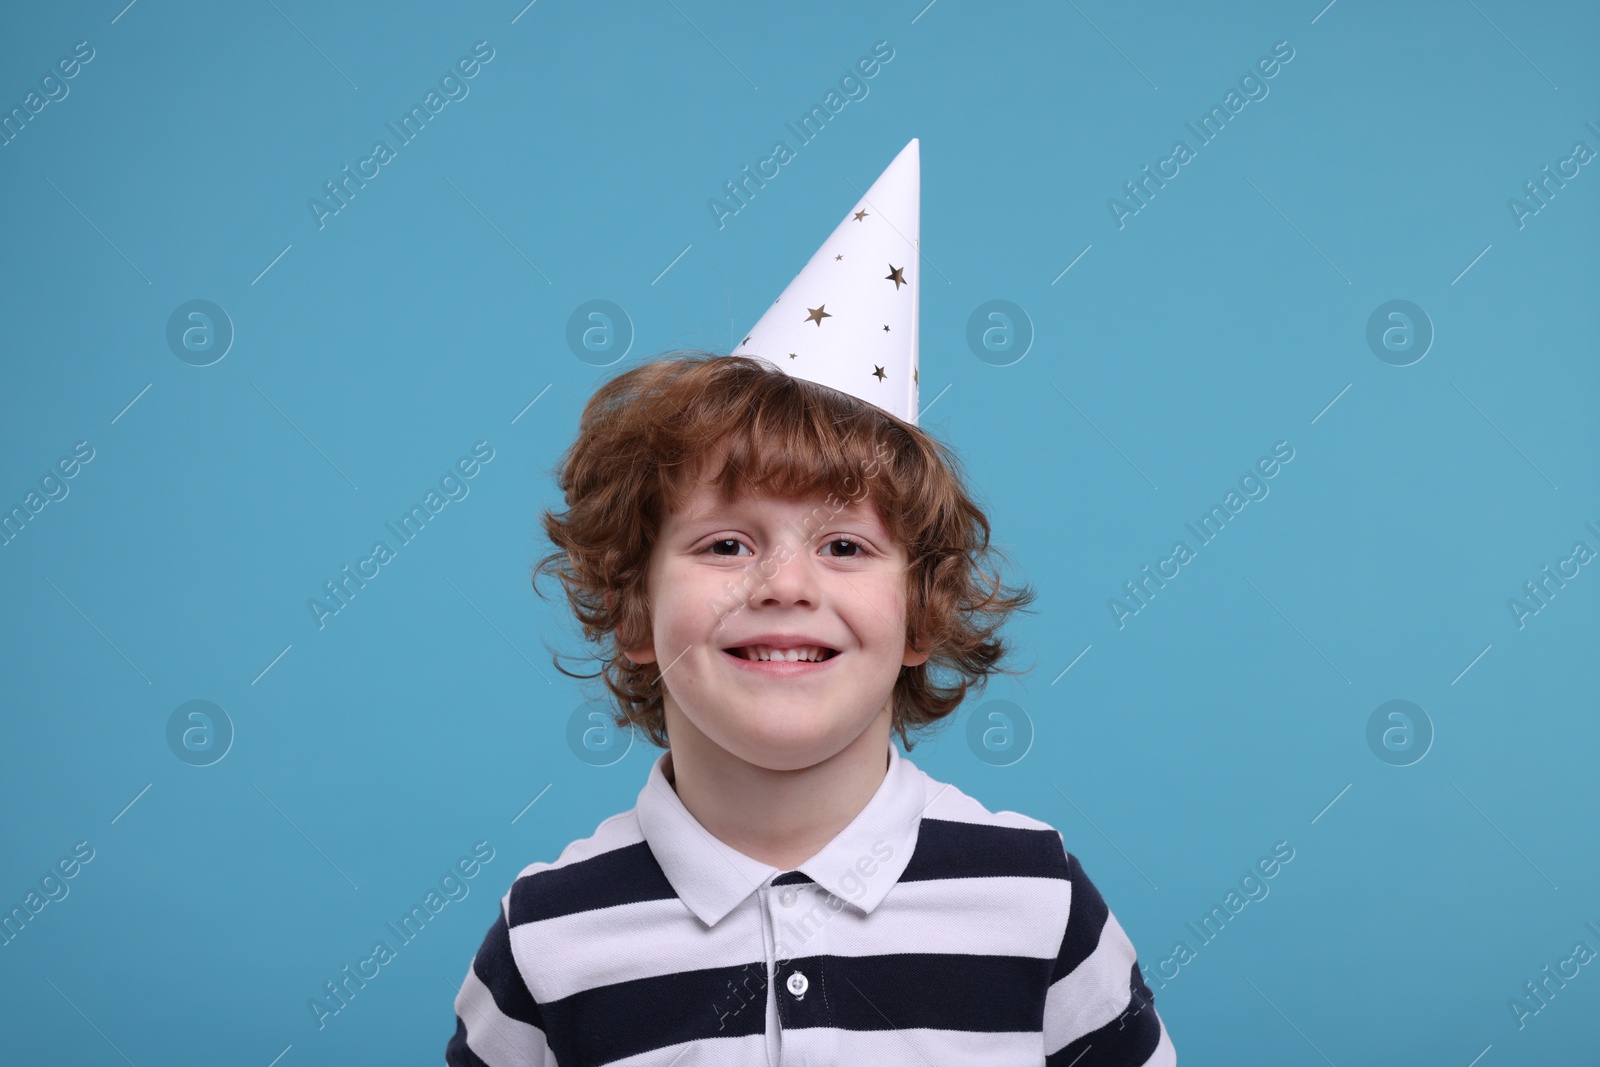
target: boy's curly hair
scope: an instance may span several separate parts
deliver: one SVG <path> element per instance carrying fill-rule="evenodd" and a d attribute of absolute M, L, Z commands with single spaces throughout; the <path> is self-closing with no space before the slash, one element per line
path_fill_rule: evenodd
<path fill-rule="evenodd" d="M 555 668 L 573 678 L 601 677 L 617 703 L 616 725 L 635 727 L 658 747 L 667 748 L 660 663 L 634 664 L 622 652 L 648 642 L 653 629 L 645 574 L 666 511 L 681 508 L 708 470 L 723 504 L 759 491 L 790 501 L 843 496 L 870 504 L 908 556 L 906 638 L 930 658 L 916 667 L 902 667 L 893 694 L 892 726 L 909 752 L 908 731 L 919 731 L 947 717 L 975 684 L 981 689 L 991 672 L 1018 673 L 998 665 L 1010 649 L 997 633 L 1010 614 L 1035 599 L 1031 587 L 1008 588 L 984 568 L 991 555 L 989 521 L 968 495 L 957 455 L 924 431 L 861 399 L 789 374 L 759 358 L 688 350 L 637 365 L 601 385 L 585 407 L 576 439 L 552 472 L 564 494 L 566 512 L 543 511 L 540 524 L 557 551 L 538 561 L 530 576 L 536 594 L 541 573 L 555 574 L 587 639 L 602 645 L 601 670 L 586 675 Z M 937 684 L 935 670 L 952 672 L 949 686 Z"/>

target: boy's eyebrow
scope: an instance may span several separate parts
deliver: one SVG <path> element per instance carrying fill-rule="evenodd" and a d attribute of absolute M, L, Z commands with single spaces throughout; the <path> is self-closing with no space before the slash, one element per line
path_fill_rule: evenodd
<path fill-rule="evenodd" d="M 827 521 L 862 522 L 885 537 L 889 531 L 874 508 L 862 502 L 855 502 L 835 509 L 818 500 L 810 511 L 803 513 L 803 518 L 821 510 L 827 517 Z M 729 503 L 717 502 L 706 506 L 700 510 L 681 514 L 680 521 L 683 525 L 694 526 L 736 515 L 747 509 L 749 502 L 741 500 Z"/>

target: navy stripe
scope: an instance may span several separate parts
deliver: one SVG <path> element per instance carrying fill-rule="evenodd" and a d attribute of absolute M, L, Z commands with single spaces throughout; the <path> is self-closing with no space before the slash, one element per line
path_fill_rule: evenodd
<path fill-rule="evenodd" d="M 1076 856 L 1067 853 L 1066 857 L 1068 877 L 1072 887 L 1068 921 L 1050 980 L 1051 984 L 1070 973 L 1094 951 L 1098 944 L 1109 913 L 1106 903 L 1096 888 L 1088 878 Z"/>
<path fill-rule="evenodd" d="M 543 1029 L 544 1025 L 538 1004 L 527 987 L 515 963 L 509 939 L 509 927 L 498 907 L 496 918 L 474 958 L 473 971 L 489 991 L 498 1009 L 506 1017 Z M 474 1026 L 479 1025 L 479 1020 L 474 1020 Z"/>
<path fill-rule="evenodd" d="M 488 1067 L 488 1065 L 467 1046 L 467 1030 L 461 1018 L 457 1015 L 457 1029 L 448 1043 L 445 1055 L 446 1067 Z"/>
<path fill-rule="evenodd" d="M 677 898 L 674 891 L 646 843 L 639 843 L 608 851 L 592 858 L 518 878 L 510 891 L 510 925 L 514 926 L 597 909 L 641 902 Z"/>
<path fill-rule="evenodd" d="M 1055 831 L 1002 827 L 925 818 L 921 820 L 915 849 L 900 881 L 924 881 L 955 878 L 1006 877 L 1064 878 L 1068 877 L 1061 837 Z"/>
<path fill-rule="evenodd" d="M 767 992 L 766 967 L 763 960 L 741 966 L 694 970 L 622 982 L 582 991 L 543 1005 L 544 1016 L 550 1023 L 546 1040 L 562 1067 L 597 1067 L 611 1061 L 692 1040 L 740 1037 L 764 1033 Z"/>
<path fill-rule="evenodd" d="M 1129 1005 L 1119 1016 L 1101 1027 L 1068 1044 L 1046 1058 L 1046 1067 L 1124 1067 L 1145 1063 L 1158 1047 L 1160 1039 L 1160 1024 L 1153 1006 L 1153 995 L 1143 980 L 1136 962 L 1131 969 Z"/>
<path fill-rule="evenodd" d="M 776 977 L 780 1018 L 784 1029 L 826 1026 L 862 1031 L 922 1028 L 978 1032 L 1041 1032 L 1050 960 L 993 955 L 907 953 L 860 957 L 827 955 L 800 958 L 786 962 Z M 787 986 L 796 970 L 807 977 L 805 996 L 796 999 Z"/>

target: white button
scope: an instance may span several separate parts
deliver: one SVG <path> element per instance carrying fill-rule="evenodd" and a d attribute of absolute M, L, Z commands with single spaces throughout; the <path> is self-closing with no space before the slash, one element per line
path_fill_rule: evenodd
<path fill-rule="evenodd" d="M 809 986 L 808 980 L 802 972 L 796 970 L 790 976 L 787 982 L 787 989 L 798 999 L 802 999 Z"/>
<path fill-rule="evenodd" d="M 791 907 L 796 903 L 797 897 L 796 891 L 790 887 L 786 887 L 781 891 L 779 899 L 782 906 L 787 907 Z"/>

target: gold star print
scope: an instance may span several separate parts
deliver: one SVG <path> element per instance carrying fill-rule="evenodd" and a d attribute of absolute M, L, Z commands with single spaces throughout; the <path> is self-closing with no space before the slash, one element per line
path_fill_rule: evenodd
<path fill-rule="evenodd" d="M 843 259 L 842 254 L 836 254 L 835 259 L 837 262 Z"/>
<path fill-rule="evenodd" d="M 905 281 L 902 274 L 904 268 L 898 268 L 889 263 L 890 274 L 886 276 L 885 280 L 894 280 L 897 290 Z"/>
<path fill-rule="evenodd" d="M 884 332 L 890 332 L 890 327 L 886 324 L 882 326 Z"/>
<path fill-rule="evenodd" d="M 875 365 L 875 369 L 873 375 L 881 381 L 885 380 L 886 376 L 883 367 Z"/>
<path fill-rule="evenodd" d="M 793 352 L 789 353 L 789 358 L 794 359 L 792 358 L 797 358 L 797 354 Z"/>
<path fill-rule="evenodd" d="M 834 317 L 829 313 L 824 312 L 825 304 L 813 309 L 808 309 L 807 321 L 813 321 L 820 327 L 822 319 L 826 317 Z"/>
<path fill-rule="evenodd" d="M 919 384 L 919 373 L 917 369 L 914 369 L 913 374 L 913 378 L 914 384 Z"/>
<path fill-rule="evenodd" d="M 857 221 L 862 221 L 867 214 L 864 209 L 860 209 L 852 217 Z"/>

